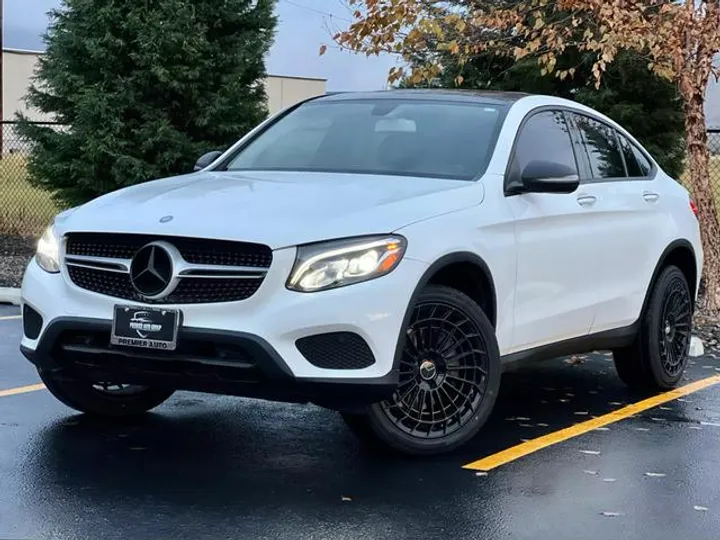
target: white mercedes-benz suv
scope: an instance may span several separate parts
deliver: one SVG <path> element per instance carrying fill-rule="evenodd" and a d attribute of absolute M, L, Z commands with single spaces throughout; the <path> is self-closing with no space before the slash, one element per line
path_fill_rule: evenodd
<path fill-rule="evenodd" d="M 63 403 L 84 413 L 114 417 L 140 414 L 162 403 L 178 389 L 321 405 L 341 412 L 353 432 L 406 453 L 433 454 L 457 448 L 478 433 L 494 406 L 503 370 L 519 362 L 601 349 L 612 349 L 618 374 L 629 386 L 650 391 L 676 386 L 687 363 L 692 317 L 703 262 L 696 208 L 685 189 L 665 173 L 632 135 L 607 117 L 574 102 L 551 97 L 508 93 L 394 90 L 385 92 L 335 94 L 309 99 L 268 119 L 226 151 L 205 154 L 192 173 L 124 188 L 59 214 L 43 235 L 23 280 L 23 353 L 37 368 L 47 388 Z"/>

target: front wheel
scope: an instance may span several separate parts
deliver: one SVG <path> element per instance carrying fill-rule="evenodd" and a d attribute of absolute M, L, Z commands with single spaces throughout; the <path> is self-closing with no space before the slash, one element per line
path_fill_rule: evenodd
<path fill-rule="evenodd" d="M 672 265 L 663 269 L 655 283 L 649 297 L 647 308 L 642 317 L 640 329 L 635 341 L 631 346 L 613 350 L 614 361 L 619 377 L 630 387 L 635 390 L 654 391 L 667 390 L 676 386 L 680 381 L 687 364 L 692 324 L 692 298 L 690 288 L 684 275 L 678 267 Z"/>
<path fill-rule="evenodd" d="M 168 399 L 175 391 L 167 389 L 151 388 L 143 386 L 122 384 L 95 383 L 78 379 L 69 379 L 57 376 L 54 372 L 39 370 L 39 374 L 47 389 L 60 401 L 66 405 L 80 412 L 95 416 L 117 418 L 133 417 L 144 413 L 158 406 Z"/>
<path fill-rule="evenodd" d="M 499 351 L 493 327 L 485 314 L 478 305 L 463 293 L 445 286 L 428 286 L 420 295 L 413 309 L 411 319 L 405 331 L 405 343 L 399 367 L 399 383 L 391 399 L 370 406 L 364 415 L 345 416 L 346 424 L 362 439 L 380 441 L 394 449 L 408 454 L 427 455 L 448 452 L 466 443 L 476 435 L 485 423 L 496 401 L 501 377 Z"/>

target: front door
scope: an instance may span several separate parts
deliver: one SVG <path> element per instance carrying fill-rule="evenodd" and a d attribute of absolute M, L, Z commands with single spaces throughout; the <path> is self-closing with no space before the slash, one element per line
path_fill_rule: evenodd
<path fill-rule="evenodd" d="M 572 194 L 528 193 L 508 196 L 507 201 L 514 216 L 517 253 L 517 270 L 515 304 L 515 320 L 512 353 L 543 345 L 588 334 L 594 317 L 598 298 L 595 284 L 599 258 L 607 247 L 602 239 L 604 230 L 595 220 L 604 202 L 595 184 L 581 184 L 578 190 Z M 564 164 L 579 172 L 574 145 L 564 111 L 543 110 L 531 113 L 520 128 L 509 169 L 509 175 L 518 175 L 527 163 L 534 160 L 548 160 Z"/>

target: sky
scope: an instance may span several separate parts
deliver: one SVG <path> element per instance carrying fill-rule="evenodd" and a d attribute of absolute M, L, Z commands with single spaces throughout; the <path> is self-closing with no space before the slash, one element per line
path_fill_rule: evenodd
<path fill-rule="evenodd" d="M 277 0 L 277 12 L 279 20 L 274 44 L 267 59 L 267 69 L 270 74 L 288 76 L 320 77 L 327 78 L 327 91 L 349 91 L 385 89 L 388 69 L 397 61 L 391 57 L 367 57 L 342 51 L 332 44 L 332 31 L 345 28 L 351 17 L 345 0 Z M 43 49 L 43 44 L 40 36 L 47 26 L 47 12 L 59 5 L 60 0 L 4 0 L 4 17 L 5 47 L 35 50 Z M 706 108 L 709 126 L 720 128 L 720 85 L 712 81 L 707 95 Z M 318 53 L 321 44 L 328 44 L 328 51 L 321 58 Z"/>
<path fill-rule="evenodd" d="M 267 59 L 267 71 L 274 75 L 316 77 L 327 78 L 327 91 L 351 91 L 384 89 L 388 71 L 395 62 L 394 58 L 367 57 L 341 51 L 332 44 L 332 31 L 345 28 L 350 18 L 350 14 L 343 0 L 278 0 L 277 13 L 279 20 L 274 44 Z M 60 0 L 4 0 L 4 47 L 41 51 L 44 47 L 41 37 L 48 23 L 47 12 L 60 4 Z M 328 50 L 321 58 L 318 53 L 321 44 L 328 44 Z"/>

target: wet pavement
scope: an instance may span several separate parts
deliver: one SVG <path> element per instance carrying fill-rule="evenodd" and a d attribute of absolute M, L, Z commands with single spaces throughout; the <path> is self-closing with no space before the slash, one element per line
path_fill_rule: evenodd
<path fill-rule="evenodd" d="M 362 448 L 335 413 L 312 406 L 288 405 L 181 392 L 140 422 L 121 424 L 94 423 L 60 404 L 44 390 L 0 397 L 0 539 L 48 538 L 67 539 L 331 538 L 336 539 L 462 538 L 595 539 L 717 539 L 720 529 L 720 383 L 591 432 L 546 448 L 484 473 L 461 468 L 470 462 L 643 399 L 628 392 L 616 377 L 609 354 L 599 353 L 582 357 L 545 362 L 504 376 L 499 402 L 488 425 L 476 440 L 459 452 L 438 458 L 407 458 Z M 17 350 L 21 321 L 3 318 L 18 313 L 17 308 L 0 306 L 0 391 L 37 383 L 39 378 Z M 683 384 L 720 373 L 720 360 L 710 355 L 693 360 Z"/>

